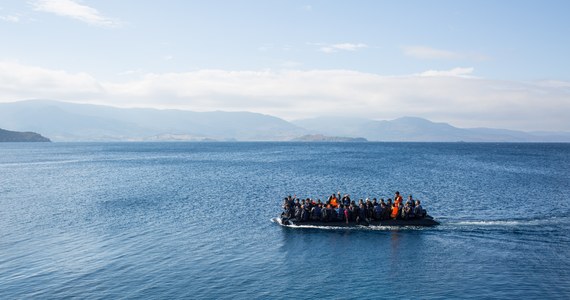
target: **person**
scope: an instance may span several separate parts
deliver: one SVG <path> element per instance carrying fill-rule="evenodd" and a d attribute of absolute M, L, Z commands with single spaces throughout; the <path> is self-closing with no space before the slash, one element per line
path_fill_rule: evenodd
<path fill-rule="evenodd" d="M 414 201 L 412 195 L 409 195 L 407 200 L 406 203 L 406 204 L 410 204 L 408 205 L 412 206 L 414 205 Z"/>
<path fill-rule="evenodd" d="M 329 210 L 326 208 L 330 207 L 330 203 L 328 206 L 323 206 L 323 208 L 321 210 L 321 221 L 323 221 L 328 222 L 329 218 Z"/>
<path fill-rule="evenodd" d="M 346 194 L 342 197 L 342 201 L 341 199 L 343 206 L 344 204 L 346 208 L 347 207 L 349 206 L 351 202 L 350 195 Z"/>
<path fill-rule="evenodd" d="M 344 206 L 344 218 L 347 225 L 349 222 L 349 213 L 348 206 Z"/>
<path fill-rule="evenodd" d="M 421 204 L 420 200 L 416 200 L 415 203 L 414 211 L 415 217 L 419 218 L 423 218 L 427 214 L 425 209 L 421 206 Z"/>
<path fill-rule="evenodd" d="M 391 217 L 393 203 L 391 198 L 388 198 L 386 205 L 386 209 L 384 213 L 384 218 L 385 220 L 389 220 Z"/>
<path fill-rule="evenodd" d="M 327 211 L 327 219 L 326 217 L 327 222 L 333 221 L 336 220 L 336 211 L 330 203 L 325 210 Z"/>
<path fill-rule="evenodd" d="M 336 207 L 336 212 L 337 220 L 342 222 L 343 221 L 344 221 L 345 214 L 344 213 L 344 208 L 342 204 L 339 204 L 337 208 Z"/>
<path fill-rule="evenodd" d="M 284 220 L 288 220 L 293 218 L 294 216 L 294 212 L 289 205 L 290 204 L 285 204 L 283 208 L 284 208 L 284 210 L 282 214 L 282 219 Z"/>
<path fill-rule="evenodd" d="M 355 222 L 359 214 L 359 210 L 354 201 L 352 201 L 349 207 L 349 213 L 350 221 Z"/>
<path fill-rule="evenodd" d="M 398 215 L 398 212 L 399 208 L 397 203 L 394 203 L 392 206 L 392 208 L 390 217 L 393 219 L 397 219 Z"/>
<path fill-rule="evenodd" d="M 358 211 L 357 223 L 368 223 L 367 214 L 367 209 L 364 203 L 360 202 L 362 203 L 359 204 Z"/>
<path fill-rule="evenodd" d="M 406 202 L 401 212 L 401 217 L 402 219 L 407 220 L 410 218 L 410 214 L 412 209 L 410 203 L 408 202 Z"/>
<path fill-rule="evenodd" d="M 389 219 L 389 216 L 390 212 L 386 204 L 382 201 L 379 206 L 381 207 L 381 211 L 380 220 L 385 220 Z"/>
<path fill-rule="evenodd" d="M 377 203 L 376 204 L 373 209 L 373 216 L 374 220 L 381 220 L 383 211 L 382 210 L 382 205 Z"/>
<path fill-rule="evenodd" d="M 309 211 L 312 211 L 312 208 L 316 206 L 316 204 L 315 200 L 311 198 L 307 198 L 308 207 Z"/>
<path fill-rule="evenodd" d="M 321 214 L 322 216 L 321 210 L 321 206 L 322 205 L 318 204 L 314 206 L 311 211 L 311 219 L 314 220 L 321 220 Z"/>
<path fill-rule="evenodd" d="M 396 190 L 394 198 L 394 204 L 395 202 L 397 206 L 399 206 L 401 202 L 402 204 L 403 199 L 398 190 L 397 192 Z"/>
<path fill-rule="evenodd" d="M 329 201 L 330 205 L 334 208 L 337 208 L 338 206 L 338 200 L 335 194 L 333 194 L 329 197 Z"/>
<path fill-rule="evenodd" d="M 297 206 L 295 206 L 295 218 L 297 221 L 301 221 L 302 219 L 302 213 L 303 209 L 301 205 Z"/>
<path fill-rule="evenodd" d="M 372 219 L 373 215 L 373 208 L 372 201 L 368 198 L 367 197 L 365 204 L 366 215 L 366 219 L 368 220 Z"/>
<path fill-rule="evenodd" d="M 408 218 L 410 219 L 414 219 L 415 217 L 415 202 L 410 194 L 408 201 L 407 200 L 407 204 L 409 204 L 410 209 L 408 214 Z"/>
<path fill-rule="evenodd" d="M 303 221 L 304 222 L 309 220 L 310 216 L 310 212 L 307 206 L 303 205 L 302 208 L 301 217 L 301 221 Z"/>

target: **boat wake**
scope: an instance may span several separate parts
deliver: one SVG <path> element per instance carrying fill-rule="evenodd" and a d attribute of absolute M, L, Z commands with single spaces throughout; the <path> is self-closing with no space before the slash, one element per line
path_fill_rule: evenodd
<path fill-rule="evenodd" d="M 476 220 L 472 221 L 464 221 L 450 222 L 446 224 L 449 225 L 466 225 L 485 226 L 517 226 L 523 224 L 527 224 L 523 222 L 515 220 Z"/>
<path fill-rule="evenodd" d="M 567 216 L 550 216 L 552 217 L 538 218 L 523 218 L 513 219 L 491 220 L 455 220 L 443 221 L 442 224 L 449 226 L 463 226 L 486 227 L 513 227 L 534 226 L 557 225 L 566 224 L 570 224 L 570 218 Z"/>

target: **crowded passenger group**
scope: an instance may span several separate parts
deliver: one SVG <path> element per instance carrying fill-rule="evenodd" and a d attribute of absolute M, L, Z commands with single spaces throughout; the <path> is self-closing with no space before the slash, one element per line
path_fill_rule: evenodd
<path fill-rule="evenodd" d="M 410 194 L 407 200 L 403 202 L 403 197 L 396 191 L 393 201 L 390 197 L 386 201 L 382 198 L 378 201 L 376 198 L 364 200 L 360 199 L 357 204 L 347 193 L 341 197 L 340 193 L 330 195 L 326 201 L 316 200 L 310 198 L 304 199 L 300 199 L 295 196 L 289 196 L 284 198 L 282 218 L 287 219 L 294 219 L 299 222 L 317 221 L 326 222 L 344 222 L 368 223 L 373 220 L 378 221 L 384 220 L 401 219 L 406 220 L 423 218 L 427 215 L 426 211 L 422 206 L 420 200 L 414 199 Z"/>

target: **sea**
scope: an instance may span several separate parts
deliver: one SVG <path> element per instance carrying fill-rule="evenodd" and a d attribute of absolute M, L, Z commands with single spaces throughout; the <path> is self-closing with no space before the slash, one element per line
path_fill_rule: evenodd
<path fill-rule="evenodd" d="M 117 143 L 0 143 L 0 299 L 541 299 L 570 299 L 570 144 L 466 143 L 313 143 L 276 142 L 125 142 Z M 352 199 L 392 198 L 395 192 L 421 200 L 424 207 L 441 225 L 430 228 L 406 227 L 307 228 L 284 227 L 272 220 L 280 214 L 284 196 L 325 199 L 332 193 L 350 194 Z"/>

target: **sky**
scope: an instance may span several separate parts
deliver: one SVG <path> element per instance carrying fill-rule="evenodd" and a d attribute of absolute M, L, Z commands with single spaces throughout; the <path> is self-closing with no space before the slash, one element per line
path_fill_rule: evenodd
<path fill-rule="evenodd" d="M 249 111 L 268 114 L 290 120 L 327 116 L 336 118 L 351 117 L 384 120 L 407 116 L 420 117 L 461 127 L 488 127 L 530 131 L 570 131 L 570 1 L 539 0 L 471 1 L 456 0 L 412 1 L 260 0 L 210 1 L 90 0 L 0 0 L 0 102 L 11 102 L 29 99 L 47 99 L 125 107 L 171 108 L 198 111 Z"/>

